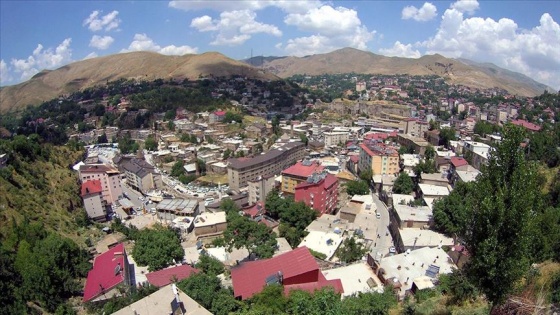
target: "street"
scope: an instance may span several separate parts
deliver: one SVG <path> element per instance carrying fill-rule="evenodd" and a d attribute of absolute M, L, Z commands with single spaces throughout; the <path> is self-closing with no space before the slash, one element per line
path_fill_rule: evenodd
<path fill-rule="evenodd" d="M 378 221 L 377 233 L 379 237 L 372 245 L 370 248 L 370 252 L 372 253 L 374 257 L 378 259 L 385 256 L 389 255 L 389 249 L 393 244 L 392 238 L 389 232 L 388 225 L 389 227 L 390 219 L 389 211 L 386 205 L 380 200 L 376 194 L 372 192 L 373 203 L 374 202 L 381 217 Z"/>

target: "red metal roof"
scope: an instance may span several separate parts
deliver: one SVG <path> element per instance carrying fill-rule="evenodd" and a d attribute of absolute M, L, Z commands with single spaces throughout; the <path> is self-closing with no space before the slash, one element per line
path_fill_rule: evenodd
<path fill-rule="evenodd" d="M 125 280 L 124 267 L 125 269 L 125 262 L 124 255 L 126 255 L 124 245 L 121 243 L 110 249 L 106 252 L 96 257 L 93 265 L 93 269 L 89 271 L 84 290 L 83 301 L 86 302 L 95 298 L 104 292 L 107 292 Z M 117 267 L 120 263 L 121 272 L 116 273 Z"/>
<path fill-rule="evenodd" d="M 327 280 L 322 273 L 319 273 L 319 280 L 316 282 L 311 282 L 298 284 L 288 285 L 284 286 L 284 293 L 287 297 L 292 290 L 303 290 L 312 293 L 315 291 L 325 287 L 329 287 L 333 288 L 335 292 L 340 294 L 345 293 L 340 279 Z"/>
<path fill-rule="evenodd" d="M 307 166 L 303 165 L 302 162 L 299 162 L 282 171 L 282 175 L 289 175 L 301 177 L 307 177 L 311 175 L 316 172 L 320 172 L 325 168 L 316 162 L 312 162 L 311 165 Z"/>
<path fill-rule="evenodd" d="M 463 157 L 459 157 L 453 156 L 450 160 L 451 163 L 455 168 L 463 166 L 468 165 L 468 163 Z"/>
<path fill-rule="evenodd" d="M 246 299 L 261 291 L 266 284 L 266 278 L 281 271 L 284 279 L 291 278 L 315 270 L 320 273 L 318 265 L 314 258 L 309 251 L 307 247 L 300 247 L 291 251 L 270 259 L 247 262 L 243 263 L 238 266 L 231 269 L 231 275 L 234 292 L 234 296 L 242 299 Z"/>
<path fill-rule="evenodd" d="M 265 204 L 262 201 L 258 201 L 252 206 L 243 210 L 244 213 L 252 218 L 254 218 L 258 215 L 266 212 L 265 208 Z"/>
<path fill-rule="evenodd" d="M 541 127 L 537 125 L 524 120 L 520 120 L 512 120 L 511 123 L 518 126 L 521 126 L 531 131 L 538 131 L 542 128 Z"/>
<path fill-rule="evenodd" d="M 101 193 L 102 192 L 102 188 L 101 181 L 99 180 L 90 180 L 83 183 L 82 182 L 81 191 L 81 196 L 83 197 L 86 195 L 90 194 Z"/>
<path fill-rule="evenodd" d="M 338 181 L 337 177 L 329 173 L 325 175 L 325 178 L 315 183 L 303 182 L 298 184 L 295 188 L 296 189 L 301 189 L 306 187 L 315 186 L 321 186 L 322 188 L 326 190 Z"/>
<path fill-rule="evenodd" d="M 354 163 L 358 163 L 359 161 L 359 156 L 355 155 L 351 155 L 353 156 L 350 156 L 350 160 Z"/>
<path fill-rule="evenodd" d="M 200 272 L 201 271 L 188 265 L 181 265 L 179 266 L 173 267 L 153 272 L 146 274 L 147 281 L 156 287 L 162 287 L 167 285 L 174 281 L 179 281 L 185 279 L 189 277 L 193 274 Z"/>
<path fill-rule="evenodd" d="M 227 113 L 224 111 L 217 111 L 213 113 L 216 115 L 219 116 L 223 116 Z"/>

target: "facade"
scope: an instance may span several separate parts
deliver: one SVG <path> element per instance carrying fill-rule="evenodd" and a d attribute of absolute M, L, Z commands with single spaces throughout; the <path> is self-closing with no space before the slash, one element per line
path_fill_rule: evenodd
<path fill-rule="evenodd" d="M 422 138 L 417 137 L 406 134 L 399 134 L 397 137 L 397 141 L 400 145 L 408 148 L 412 148 L 414 152 L 412 153 L 417 154 L 424 155 L 426 148 L 429 144 L 427 141 Z"/>
<path fill-rule="evenodd" d="M 203 235 L 214 234 L 219 234 L 226 230 L 227 226 L 226 215 L 224 211 L 214 213 L 208 212 L 197 216 L 194 223 L 194 231 L 197 236 Z"/>
<path fill-rule="evenodd" d="M 319 161 L 304 160 L 293 165 L 282 171 L 282 182 L 281 189 L 282 193 L 291 194 L 292 196 L 295 192 L 295 187 L 301 183 L 307 181 L 308 177 L 315 173 L 322 172 L 324 168 Z"/>
<path fill-rule="evenodd" d="M 160 174 L 156 173 L 154 167 L 145 161 L 141 159 L 134 158 L 126 161 L 122 164 L 122 168 L 124 169 L 127 183 L 130 187 L 144 194 L 151 190 L 159 189 L 163 187 L 163 183 Z"/>
<path fill-rule="evenodd" d="M 88 164 L 80 166 L 79 173 L 80 179 L 82 183 L 89 180 L 100 180 L 102 189 L 103 200 L 108 204 L 114 203 L 122 194 L 122 190 L 119 171 L 113 167 L 103 164 Z"/>
<path fill-rule="evenodd" d="M 399 155 L 396 149 L 390 146 L 385 145 L 383 142 L 371 141 L 364 141 L 360 146 L 360 154 L 358 167 L 360 172 L 370 169 L 374 175 L 379 175 L 396 174 L 400 172 L 399 159 Z"/>
<path fill-rule="evenodd" d="M 334 175 L 327 173 L 322 173 L 320 174 L 314 174 L 309 177 L 306 182 L 301 183 L 295 187 L 295 201 L 301 201 L 317 211 L 319 216 L 323 214 L 330 214 L 335 211 L 338 203 L 338 179 Z"/>
<path fill-rule="evenodd" d="M 81 194 L 83 201 L 85 210 L 90 218 L 95 221 L 101 221 L 101 222 L 106 220 L 106 204 L 102 197 L 102 185 L 100 180 L 89 180 L 81 184 Z"/>
<path fill-rule="evenodd" d="M 344 144 L 348 141 L 349 137 L 349 132 L 323 132 L 325 147 L 334 146 L 336 146 L 340 144 L 340 143 Z"/>
<path fill-rule="evenodd" d="M 249 201 L 248 199 L 249 204 L 254 204 L 259 201 L 265 200 L 267 195 L 274 189 L 275 183 L 275 178 L 272 176 L 261 176 L 254 180 L 248 181 L 248 195 Z"/>
<path fill-rule="evenodd" d="M 429 123 L 424 121 L 420 121 L 414 118 L 410 118 L 405 121 L 405 128 L 404 132 L 405 134 L 414 136 L 419 137 L 424 136 L 425 132 L 429 130 Z"/>
<path fill-rule="evenodd" d="M 282 170 L 293 164 L 297 161 L 303 159 L 305 155 L 305 143 L 299 142 L 290 142 L 277 149 L 273 149 L 265 153 L 252 158 L 236 158 L 228 160 L 228 181 L 230 188 L 238 190 L 247 185 L 248 181 L 253 180 L 261 176 L 272 176 L 280 174 Z"/>

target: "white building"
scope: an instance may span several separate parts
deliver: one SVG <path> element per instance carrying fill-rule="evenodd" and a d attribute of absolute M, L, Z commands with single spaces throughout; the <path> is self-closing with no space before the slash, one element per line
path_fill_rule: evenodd
<path fill-rule="evenodd" d="M 344 144 L 348 141 L 350 133 L 345 131 L 344 132 L 340 132 L 336 131 L 338 132 L 327 132 L 323 133 L 324 139 L 325 147 L 333 146 L 337 146 L 340 143 Z"/>

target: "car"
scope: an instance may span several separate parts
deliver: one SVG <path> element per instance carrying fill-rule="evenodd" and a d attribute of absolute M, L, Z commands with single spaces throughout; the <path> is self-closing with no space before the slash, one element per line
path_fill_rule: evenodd
<path fill-rule="evenodd" d="M 396 253 L 396 248 L 393 246 L 392 245 L 389 249 L 389 253 L 394 254 Z"/>

